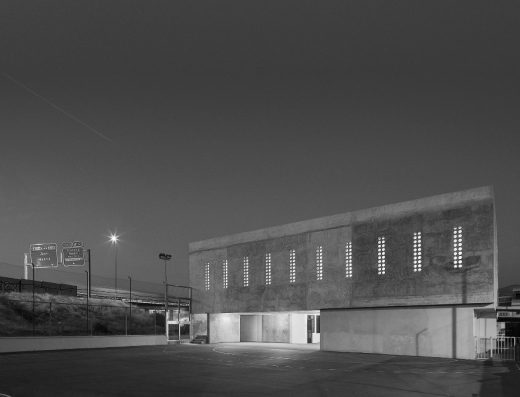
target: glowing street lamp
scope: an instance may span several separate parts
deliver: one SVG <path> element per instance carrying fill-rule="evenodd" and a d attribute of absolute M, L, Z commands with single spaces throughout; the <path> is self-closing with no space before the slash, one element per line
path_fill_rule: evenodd
<path fill-rule="evenodd" d="M 115 299 L 117 299 L 117 252 L 118 254 L 117 247 L 117 242 L 119 241 L 119 237 L 116 233 L 112 233 L 109 237 L 110 241 L 113 245 L 115 248 L 115 281 L 114 279 L 115 285 Z"/>
<path fill-rule="evenodd" d="M 115 244 L 116 243 L 118 242 L 119 237 L 118 235 L 114 233 L 109 236 L 110 237 L 110 241 Z"/>

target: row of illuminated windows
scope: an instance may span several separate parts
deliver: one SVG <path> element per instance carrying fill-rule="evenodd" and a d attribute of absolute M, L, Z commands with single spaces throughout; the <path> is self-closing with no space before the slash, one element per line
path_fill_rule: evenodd
<path fill-rule="evenodd" d="M 422 232 L 413 232 L 413 272 L 422 272 L 423 251 L 422 238 Z M 455 226 L 453 229 L 453 260 L 454 268 L 458 269 L 462 268 L 462 226 Z M 386 272 L 386 236 L 378 236 L 377 243 L 377 269 L 378 275 L 384 275 Z M 352 245 L 352 241 L 348 241 L 345 245 L 345 278 L 352 278 L 353 274 Z M 315 276 L 317 281 L 323 280 L 323 246 L 316 246 L 315 253 Z M 292 248 L 289 252 L 289 283 L 296 283 L 296 251 Z M 264 281 L 266 285 L 271 285 L 272 281 L 272 264 L 271 253 L 266 253 L 264 259 L 265 277 Z M 249 256 L 244 256 L 242 262 L 242 283 L 244 287 L 249 286 Z M 226 258 L 222 263 L 222 286 L 224 289 L 228 288 L 228 261 Z M 210 263 L 206 262 L 204 274 L 205 280 L 204 285 L 206 290 L 210 290 Z"/>

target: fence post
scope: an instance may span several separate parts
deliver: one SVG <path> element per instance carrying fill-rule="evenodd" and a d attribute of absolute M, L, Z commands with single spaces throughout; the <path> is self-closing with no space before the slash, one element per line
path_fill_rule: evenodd
<path fill-rule="evenodd" d="M 90 286 L 89 279 L 90 275 L 89 271 L 85 271 L 86 273 L 87 288 L 86 301 L 86 334 L 88 337 L 89 333 L 89 302 Z"/>
<path fill-rule="evenodd" d="M 35 268 L 33 263 L 32 270 L 32 325 L 33 329 L 32 333 L 34 337 L 35 335 Z"/>
<path fill-rule="evenodd" d="M 131 334 L 132 324 L 132 280 L 131 276 L 128 276 L 129 282 L 129 318 L 130 328 L 130 332 Z"/>
<path fill-rule="evenodd" d="M 94 320 L 90 321 L 89 327 L 90 325 L 90 335 L 93 336 L 93 323 L 95 322 L 96 316 L 96 306 L 94 305 L 91 309 L 90 307 L 90 311 L 93 311 L 94 317 L 93 315 L 93 319 Z"/>
<path fill-rule="evenodd" d="M 52 301 L 50 301 L 49 304 L 49 327 L 48 334 L 51 335 L 52 335 Z"/>
<path fill-rule="evenodd" d="M 181 341 L 181 332 L 180 315 L 180 299 L 177 299 L 177 303 L 178 309 L 177 314 L 178 332 L 178 338 L 179 344 Z"/>

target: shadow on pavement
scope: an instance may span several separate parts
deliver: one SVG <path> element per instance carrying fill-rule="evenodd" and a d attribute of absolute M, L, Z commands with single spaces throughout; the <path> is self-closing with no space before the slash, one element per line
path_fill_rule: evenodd
<path fill-rule="evenodd" d="M 491 360 L 487 360 L 484 365 L 481 380 L 481 389 L 478 397 L 516 396 L 520 395 L 520 369 L 516 363 L 512 361 L 502 361 L 495 362 Z"/>

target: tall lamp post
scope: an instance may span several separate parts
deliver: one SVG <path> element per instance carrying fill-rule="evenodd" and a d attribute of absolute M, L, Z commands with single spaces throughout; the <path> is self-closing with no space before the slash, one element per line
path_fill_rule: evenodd
<path fill-rule="evenodd" d="M 165 306 L 165 334 L 168 341 L 168 325 L 167 321 L 168 315 L 168 291 L 167 270 L 167 262 L 171 260 L 172 256 L 171 254 L 161 253 L 159 255 L 159 259 L 163 260 L 164 262 L 164 278 L 165 290 L 164 294 Z"/>
<path fill-rule="evenodd" d="M 110 235 L 110 240 L 114 246 L 115 248 L 115 281 L 114 279 L 115 285 L 115 299 L 117 299 L 117 253 L 118 255 L 117 247 L 117 243 L 119 239 L 119 236 L 116 234 L 114 233 Z"/>
<path fill-rule="evenodd" d="M 132 319 L 132 280 L 131 276 L 128 276 L 129 282 L 129 325 L 130 331 L 131 333 Z"/>

